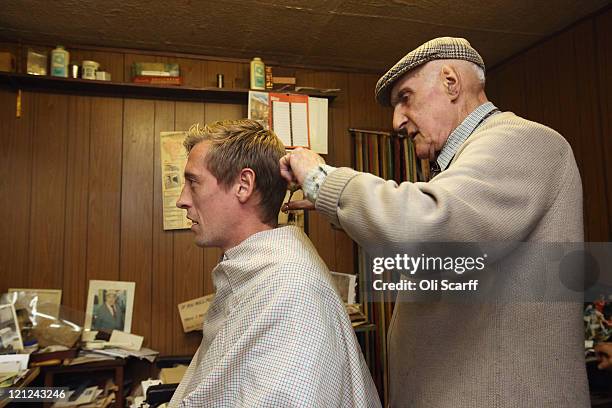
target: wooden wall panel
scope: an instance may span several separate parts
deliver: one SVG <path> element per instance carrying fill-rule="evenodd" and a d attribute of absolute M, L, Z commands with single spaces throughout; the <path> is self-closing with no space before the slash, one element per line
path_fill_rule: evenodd
<path fill-rule="evenodd" d="M 154 153 L 153 184 L 153 233 L 152 240 L 153 250 L 151 280 L 152 289 L 151 296 L 153 300 L 151 310 L 151 339 L 150 344 L 153 349 L 160 351 L 161 355 L 172 355 L 174 339 L 182 336 L 182 329 L 176 317 L 177 310 L 173 295 L 175 279 L 174 272 L 174 259 L 173 248 L 174 234 L 170 231 L 163 231 L 163 213 L 160 154 L 160 132 L 174 130 L 174 118 L 175 102 L 155 101 Z"/>
<path fill-rule="evenodd" d="M 62 304 L 76 310 L 85 310 L 86 299 L 82 295 L 87 292 L 88 285 L 86 273 L 87 267 L 87 246 L 88 192 L 90 145 L 91 108 L 91 98 L 71 95 L 68 102 L 69 114 L 67 128 L 67 156 L 65 229 L 64 250 L 63 291 Z"/>
<path fill-rule="evenodd" d="M 510 62 L 509 65 L 499 69 L 499 72 L 495 73 L 497 82 L 504 85 L 498 88 L 498 93 L 496 98 L 493 102 L 502 110 L 509 110 L 520 116 L 526 117 L 527 107 L 525 92 L 525 77 L 524 58 L 520 57 L 517 61 Z"/>
<path fill-rule="evenodd" d="M 182 302 L 203 296 L 203 271 L 204 251 L 195 245 L 192 232 L 188 230 L 174 231 L 174 263 L 175 279 L 173 296 L 175 305 Z M 203 103 L 181 102 L 176 102 L 175 130 L 188 130 L 193 123 L 206 123 L 204 107 Z M 201 336 L 193 332 L 181 336 L 173 346 L 173 354 L 182 355 L 188 355 L 194 353 L 201 341 Z M 178 313 L 174 313 L 174 327 L 181 327 Z"/>
<path fill-rule="evenodd" d="M 580 24 L 573 30 L 575 49 L 576 73 L 579 80 L 574 82 L 577 88 L 578 97 L 575 102 L 580 132 L 581 145 L 583 145 L 583 173 L 584 207 L 586 239 L 590 241 L 610 239 L 610 232 L 608 228 L 609 208 L 606 194 L 604 160 L 602 145 L 601 122 L 599 107 L 599 90 L 597 86 L 597 75 L 594 21 L 590 19 Z M 592 146 L 601 146 L 597 149 L 593 149 Z"/>
<path fill-rule="evenodd" d="M 152 244 L 153 214 L 153 164 L 155 117 L 155 102 L 136 99 L 126 99 L 124 103 L 123 134 L 123 155 L 121 201 L 121 229 L 120 280 L 136 282 L 134 309 L 132 324 L 132 330 L 145 338 L 146 345 L 150 342 L 151 330 L 151 276 L 153 249 Z"/>
<path fill-rule="evenodd" d="M 607 241 L 612 239 L 611 188 L 609 121 L 610 92 L 605 88 L 612 73 L 610 63 L 606 64 L 610 54 L 610 34 L 609 23 L 612 19 L 612 8 L 597 16 L 587 19 L 495 68 L 488 75 L 488 91 L 490 99 L 504 110 L 510 110 L 525 118 L 545 124 L 560 132 L 572 146 L 583 182 L 585 239 L 589 241 Z"/>
<path fill-rule="evenodd" d="M 206 70 L 207 66 L 205 61 L 183 58 L 179 58 L 175 61 L 179 64 L 180 68 L 181 75 L 183 79 L 183 86 L 188 87 L 203 87 L 204 79 L 207 71 Z"/>
<path fill-rule="evenodd" d="M 87 260 L 87 279 L 118 280 L 120 260 L 121 184 L 123 113 L 123 99 L 94 97 L 91 104 L 90 156 L 88 209 Z"/>
<path fill-rule="evenodd" d="M 575 80 L 577 73 L 575 60 L 571 58 L 566 63 L 559 66 L 558 73 L 558 78 L 559 84 L 567 84 L 562 88 L 563 91 L 558 100 L 551 100 L 552 103 L 561 105 L 561 116 L 559 122 L 550 126 L 557 130 L 570 142 L 580 170 L 581 175 L 584 177 L 584 170 L 585 158 L 582 151 L 583 147 L 581 140 L 581 134 L 579 124 L 577 120 L 577 110 L 576 101 L 578 98 L 578 92 Z M 553 46 L 557 52 L 566 52 L 569 48 L 573 55 L 574 45 L 574 40 L 571 32 L 566 32 L 551 41 L 551 46 Z M 538 120 L 537 115 L 529 119 Z"/>
<path fill-rule="evenodd" d="M 208 87 L 217 87 L 217 74 L 224 74 L 224 88 L 249 88 L 250 84 L 250 65 L 248 64 L 230 62 L 216 61 L 207 61 L 206 63 L 207 67 L 205 73 L 203 86 Z"/>
<path fill-rule="evenodd" d="M 596 88 L 599 90 L 599 108 L 601 120 L 602 148 L 604 174 L 606 182 L 606 194 L 608 206 L 608 227 L 609 233 L 608 240 L 612 240 L 612 197 L 612 87 L 612 82 L 610 79 L 612 76 L 612 12 L 608 12 L 597 17 L 595 23 L 595 39 L 597 54 L 598 79 Z"/>
<path fill-rule="evenodd" d="M 350 74 L 349 79 L 350 117 L 351 127 L 360 128 L 367 128 L 379 130 L 392 130 L 392 109 L 383 107 L 376 103 L 374 95 L 374 91 L 378 76 L 369 74 Z"/>
<path fill-rule="evenodd" d="M 36 115 L 33 136 L 31 220 L 30 225 L 30 236 L 36 238 L 30 243 L 29 252 L 28 283 L 30 287 L 58 288 L 62 286 L 65 208 L 67 141 L 65 131 L 68 119 L 68 95 L 54 95 L 41 93 L 36 95 L 34 104 Z"/>
<path fill-rule="evenodd" d="M 330 152 L 333 156 L 334 166 L 353 166 L 352 151 L 352 139 L 347 129 L 357 126 L 351 117 L 350 109 L 352 101 L 350 79 L 351 74 L 343 73 L 330 73 L 326 79 L 315 76 L 315 82 L 323 82 L 326 87 L 345 90 L 330 107 L 330 126 L 332 137 L 330 144 Z M 354 243 L 343 230 L 333 230 L 335 249 L 335 270 L 344 273 L 351 273 L 355 271 L 356 262 L 353 255 L 354 251 Z M 372 98 L 369 102 L 364 103 L 377 113 L 379 109 Z M 324 225 L 330 229 L 329 223 L 324 220 Z M 321 240 L 318 245 L 325 245 L 326 241 Z M 377 126 L 377 124 L 368 124 L 368 126 Z M 375 76 L 370 76 L 372 81 Z"/>
<path fill-rule="evenodd" d="M 33 93 L 23 92 L 22 103 L 28 108 L 23 110 L 21 118 L 15 118 L 16 93 L 2 89 L 0 93 L 0 153 L 0 205 L 4 215 L 3 226 L 0 230 L 0 278 L 0 290 L 4 291 L 10 287 L 28 287 L 28 269 L 30 238 L 30 212 L 32 185 L 32 133 L 34 114 L 32 107 L 35 97 Z"/>

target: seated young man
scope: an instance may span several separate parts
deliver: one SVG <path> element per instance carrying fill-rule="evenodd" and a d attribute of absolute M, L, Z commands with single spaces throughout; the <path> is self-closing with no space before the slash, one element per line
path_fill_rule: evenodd
<path fill-rule="evenodd" d="M 290 226 L 277 228 L 277 217 L 287 186 L 280 174 L 278 164 L 285 151 L 281 141 L 254 120 L 218 122 L 190 132 L 185 142 L 189 155 L 185 170 L 185 185 L 176 206 L 187 210 L 187 217 L 193 221 L 192 229 L 197 246 L 222 248 L 224 255 L 212 272 L 216 293 L 204 322 L 202 342 L 172 399 L 171 406 L 200 407 L 380 407 L 380 401 L 342 302 L 334 289 L 326 266 L 305 234 L 298 228 Z"/>

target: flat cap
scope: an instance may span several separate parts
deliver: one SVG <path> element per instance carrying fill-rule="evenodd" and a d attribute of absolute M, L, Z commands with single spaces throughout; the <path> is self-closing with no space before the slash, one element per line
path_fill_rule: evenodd
<path fill-rule="evenodd" d="M 431 40 L 412 50 L 383 75 L 377 82 L 375 90 L 375 95 L 378 102 L 382 105 L 387 106 L 391 106 L 390 99 L 391 90 L 395 82 L 403 75 L 409 71 L 432 60 L 441 59 L 458 59 L 472 62 L 480 67 L 484 70 L 485 66 L 483 59 L 465 38 L 444 37 L 440 37 Z"/>

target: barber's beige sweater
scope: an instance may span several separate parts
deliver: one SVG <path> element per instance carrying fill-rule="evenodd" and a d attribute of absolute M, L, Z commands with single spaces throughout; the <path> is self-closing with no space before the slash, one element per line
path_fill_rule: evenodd
<path fill-rule="evenodd" d="M 459 149 L 448 169 L 428 183 L 397 183 L 345 168 L 339 169 L 330 174 L 320 189 L 316 207 L 370 253 L 399 252 L 417 242 L 579 242 L 583 240 L 582 191 L 580 176 L 569 144 L 552 129 L 505 112 L 488 118 Z M 583 352 L 583 331 L 580 299 L 570 302 L 491 301 L 481 304 L 421 303 L 411 302 L 411 293 L 399 292 L 388 339 L 389 355 L 390 406 L 395 407 L 518 407 L 588 407 L 589 401 Z M 504 271 L 509 290 L 519 294 L 543 282 L 558 282 L 558 271 L 534 266 L 528 255 L 510 256 Z"/>

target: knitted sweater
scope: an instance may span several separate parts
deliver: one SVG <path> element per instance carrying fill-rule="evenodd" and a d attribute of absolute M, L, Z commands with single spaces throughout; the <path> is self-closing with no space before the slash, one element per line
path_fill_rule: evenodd
<path fill-rule="evenodd" d="M 580 176 L 569 144 L 552 129 L 505 112 L 492 116 L 479 126 L 457 152 L 448 169 L 428 183 L 397 183 L 345 168 L 330 173 L 321 187 L 315 207 L 333 223 L 340 226 L 369 253 L 387 253 L 407 251 L 419 242 L 499 242 L 510 243 L 579 242 L 583 240 L 582 192 Z M 490 301 L 478 303 L 454 304 L 445 302 L 415 303 L 410 292 L 399 292 L 388 337 L 390 403 L 392 407 L 589 407 L 589 399 L 584 360 L 581 305 L 579 296 L 572 301 Z M 536 285 L 558 284 L 558 270 L 540 267 L 529 251 L 520 254 L 516 252 L 507 257 L 503 270 L 508 297 L 528 291 Z"/>

